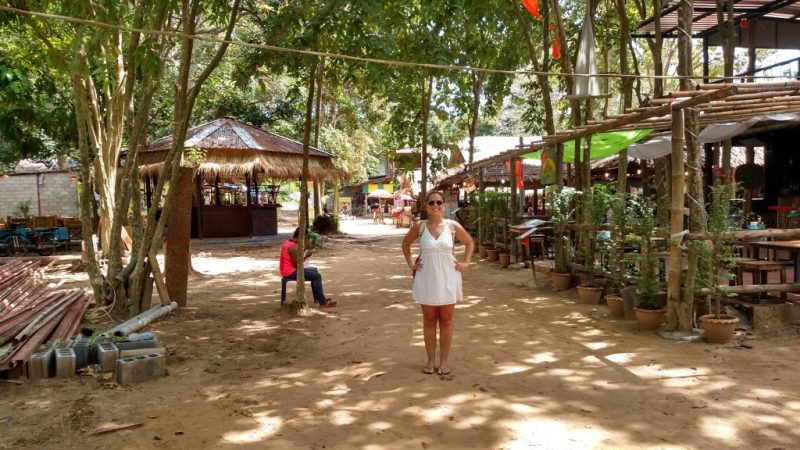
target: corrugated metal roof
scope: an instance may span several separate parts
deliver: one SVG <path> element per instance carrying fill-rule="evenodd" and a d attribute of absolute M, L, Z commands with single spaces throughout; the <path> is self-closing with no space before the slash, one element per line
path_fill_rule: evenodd
<path fill-rule="evenodd" d="M 742 19 L 747 19 L 752 25 L 757 23 L 757 32 L 759 36 L 755 46 L 762 48 L 771 48 L 796 49 L 800 47 L 800 0 L 736 0 L 734 4 L 734 12 L 735 22 L 740 28 Z M 692 33 L 693 37 L 709 37 L 712 45 L 716 45 L 719 40 L 717 27 L 718 23 L 716 4 L 716 0 L 694 0 Z M 664 37 L 677 37 L 678 13 L 680 0 L 671 0 L 661 10 L 661 30 Z M 653 35 L 655 31 L 654 19 L 650 17 L 640 23 L 640 27 L 637 35 L 640 37 Z M 746 33 L 740 32 L 739 44 L 747 44 Z M 741 35 L 746 36 L 742 40 Z M 744 31 L 743 27 L 738 30 Z"/>

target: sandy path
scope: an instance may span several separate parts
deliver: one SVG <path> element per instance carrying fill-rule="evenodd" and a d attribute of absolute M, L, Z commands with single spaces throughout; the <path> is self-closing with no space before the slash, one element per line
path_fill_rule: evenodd
<path fill-rule="evenodd" d="M 800 448 L 800 394 L 797 387 L 797 336 L 789 333 L 749 340 L 753 348 L 672 342 L 636 330 L 635 323 L 608 319 L 605 308 L 574 304 L 574 293 L 554 294 L 549 288 L 533 289 L 513 286 L 529 277 L 529 273 L 499 269 L 495 263 L 477 262 L 465 275 L 465 301 L 457 307 L 451 378 L 421 374 L 424 357 L 419 309 L 410 302 L 410 277 L 400 255 L 398 230 L 357 221 L 345 226 L 359 238 L 335 240 L 313 260 L 325 277 L 327 293 L 339 301 L 340 307 L 295 318 L 279 307 L 278 241 L 235 249 L 203 249 L 194 260 L 195 268 L 206 274 L 190 283 L 191 305 L 153 327 L 169 349 L 169 377 L 125 388 L 91 377 L 0 385 L 0 446 L 11 448 L 332 448 L 398 449 L 415 448 Z M 87 434 L 105 423 L 142 422 L 142 428 L 100 436 Z"/>

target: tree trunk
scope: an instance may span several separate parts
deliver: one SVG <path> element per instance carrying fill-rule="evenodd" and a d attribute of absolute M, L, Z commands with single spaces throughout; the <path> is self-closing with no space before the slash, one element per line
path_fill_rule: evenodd
<path fill-rule="evenodd" d="M 423 79 L 423 85 L 421 113 L 422 117 L 422 134 L 421 157 L 421 191 L 418 203 L 418 208 L 421 212 L 422 218 L 427 218 L 427 211 L 423 205 L 427 195 L 427 185 L 428 181 L 427 162 L 428 126 L 434 76 L 429 75 Z"/>
<path fill-rule="evenodd" d="M 480 94 L 482 89 L 482 85 L 485 78 L 485 73 L 479 73 L 471 72 L 472 82 L 472 87 L 473 101 L 471 111 L 471 117 L 468 129 L 469 133 L 469 148 L 468 163 L 472 164 L 474 160 L 474 142 L 476 134 L 476 129 L 479 116 L 480 102 Z"/>
<path fill-rule="evenodd" d="M 309 156 L 314 98 L 316 71 L 318 67 L 318 62 L 316 59 L 310 69 L 308 84 L 308 96 L 306 105 L 304 137 L 303 142 L 303 168 L 300 186 L 301 195 L 300 208 L 299 234 L 297 245 L 297 266 L 296 264 L 297 275 L 296 298 L 293 303 L 294 307 L 299 309 L 307 307 L 305 296 L 304 261 L 307 223 L 306 216 L 308 200 Z"/>
<path fill-rule="evenodd" d="M 179 306 L 187 306 L 188 278 L 190 259 L 191 214 L 194 168 L 181 167 L 177 180 L 171 180 L 170 191 L 175 190 L 174 206 L 168 218 L 168 232 L 166 238 L 167 244 L 166 248 L 164 272 L 168 291 L 171 300 L 177 302 Z"/>

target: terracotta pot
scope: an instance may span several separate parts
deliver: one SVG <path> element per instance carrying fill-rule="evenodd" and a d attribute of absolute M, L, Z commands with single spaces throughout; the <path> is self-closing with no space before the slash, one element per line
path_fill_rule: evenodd
<path fill-rule="evenodd" d="M 487 249 L 487 260 L 490 261 L 497 261 L 498 259 L 498 250 L 496 249 Z"/>
<path fill-rule="evenodd" d="M 571 273 L 564 273 L 550 272 L 550 276 L 553 286 L 554 290 L 560 291 L 561 290 L 568 290 L 571 286 L 572 277 Z"/>
<path fill-rule="evenodd" d="M 635 307 L 634 309 L 640 330 L 657 330 L 661 325 L 664 319 L 666 313 L 666 309 L 651 310 Z"/>
<path fill-rule="evenodd" d="M 712 343 L 719 343 L 723 344 L 731 341 L 734 335 L 735 328 L 739 321 L 737 317 L 729 315 L 720 315 L 720 319 L 715 319 L 713 314 L 701 316 L 699 319 L 702 323 L 705 330 L 706 341 Z"/>
<path fill-rule="evenodd" d="M 579 303 L 583 304 L 594 305 L 598 304 L 603 292 L 603 287 L 599 286 L 589 285 L 578 285 L 577 289 L 579 297 Z"/>
<path fill-rule="evenodd" d="M 488 250 L 486 246 L 481 245 L 479 246 L 478 247 L 479 255 L 484 258 L 487 257 L 487 250 Z"/>
<path fill-rule="evenodd" d="M 510 254 L 506 253 L 499 253 L 498 256 L 500 264 L 501 267 L 504 268 L 508 267 L 510 263 Z"/>
<path fill-rule="evenodd" d="M 619 318 L 624 317 L 625 313 L 624 308 L 624 304 L 622 296 L 615 294 L 605 294 L 605 299 L 611 313 L 612 317 L 616 317 Z"/>

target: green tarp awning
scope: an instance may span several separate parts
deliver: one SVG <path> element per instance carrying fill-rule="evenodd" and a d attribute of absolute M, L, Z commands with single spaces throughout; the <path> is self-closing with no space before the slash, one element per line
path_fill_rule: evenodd
<path fill-rule="evenodd" d="M 618 153 L 629 146 L 639 141 L 653 132 L 653 129 L 643 129 L 639 130 L 631 130 L 601 133 L 592 135 L 591 140 L 591 160 L 599 160 Z M 575 141 L 572 140 L 564 143 L 564 153 L 563 162 L 574 162 L 574 149 Z M 523 156 L 523 158 L 530 159 L 540 159 L 541 150 Z"/>

